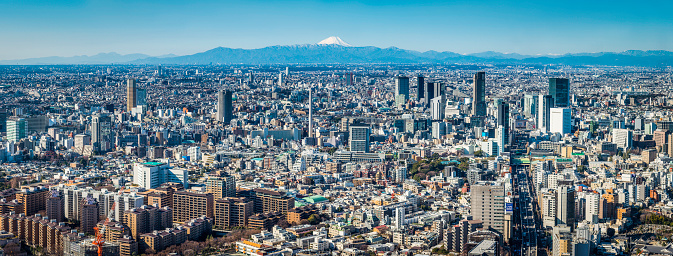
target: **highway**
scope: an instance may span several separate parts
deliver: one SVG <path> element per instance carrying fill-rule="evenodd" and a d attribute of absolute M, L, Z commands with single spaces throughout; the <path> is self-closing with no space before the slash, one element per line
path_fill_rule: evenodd
<path fill-rule="evenodd" d="M 513 167 L 513 189 L 518 198 L 514 197 L 514 216 L 513 214 L 515 229 L 515 241 L 512 248 L 513 252 L 512 255 L 529 256 L 538 256 L 539 237 L 544 235 L 538 217 L 538 212 L 535 194 L 532 185 L 532 181 L 528 174 L 526 166 L 519 165 Z"/>

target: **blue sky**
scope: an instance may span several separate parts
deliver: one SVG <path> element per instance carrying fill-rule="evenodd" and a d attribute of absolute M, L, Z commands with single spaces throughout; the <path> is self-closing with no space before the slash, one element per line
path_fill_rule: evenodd
<path fill-rule="evenodd" d="M 0 60 L 50 56 L 90 55 L 102 52 L 143 53 L 152 55 L 173 54 L 191 54 L 220 46 L 235 48 L 257 48 L 274 45 L 315 43 L 329 36 L 338 36 L 354 46 L 396 47 L 421 51 L 432 50 L 465 53 L 492 51 L 534 54 L 636 50 L 673 50 L 673 1 L 487 1 L 317 1 L 205 0 L 201 1 L 153 0 L 1 0 L 0 7 Z"/>

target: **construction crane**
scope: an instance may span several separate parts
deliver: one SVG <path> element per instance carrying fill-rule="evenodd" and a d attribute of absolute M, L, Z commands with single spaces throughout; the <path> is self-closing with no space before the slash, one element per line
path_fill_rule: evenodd
<path fill-rule="evenodd" d="M 117 202 L 114 202 L 111 208 L 108 212 L 108 214 L 106 219 L 101 228 L 98 228 L 98 226 L 94 227 L 95 233 L 95 240 L 91 243 L 97 247 L 97 255 L 99 256 L 103 256 L 103 246 L 105 243 L 105 237 L 104 239 L 105 230 L 107 226 L 110 222 L 113 217 L 112 214 L 114 213 L 115 207 Z M 124 187 L 119 188 L 119 195 L 121 195 L 123 191 Z"/>

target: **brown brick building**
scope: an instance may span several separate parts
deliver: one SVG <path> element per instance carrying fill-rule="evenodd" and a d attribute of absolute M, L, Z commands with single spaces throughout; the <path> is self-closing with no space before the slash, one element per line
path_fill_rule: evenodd
<path fill-rule="evenodd" d="M 240 190 L 237 192 L 239 197 L 246 197 L 251 199 L 254 203 L 254 212 L 258 213 L 279 212 L 283 214 L 287 213 L 289 209 L 294 208 L 294 198 L 290 197 L 286 193 L 272 190 L 260 189 L 254 189 L 252 190 Z"/>
<path fill-rule="evenodd" d="M 25 187 L 16 193 L 16 199 L 19 203 L 23 204 L 23 212 L 27 217 L 34 214 L 45 209 L 46 198 L 49 191 L 46 187 Z"/>
<path fill-rule="evenodd" d="M 290 223 L 294 223 L 298 224 L 303 220 L 304 220 L 308 219 L 311 215 L 320 213 L 317 207 L 316 207 L 312 205 L 307 205 L 309 206 L 305 206 L 294 208 L 289 210 L 287 216 L 287 222 Z"/>
<path fill-rule="evenodd" d="M 172 227 L 172 210 L 168 207 L 160 208 L 147 205 L 143 205 L 142 207 L 130 209 L 124 212 L 123 222 L 130 230 L 130 234 L 134 239 L 138 239 L 139 235 L 166 228 Z"/>
<path fill-rule="evenodd" d="M 214 216 L 214 199 L 212 194 L 202 193 L 197 193 L 182 191 L 173 193 L 173 202 L 174 206 L 173 211 L 173 222 L 178 223 L 183 223 L 189 220 L 198 218 L 202 216 L 213 218 Z"/>
<path fill-rule="evenodd" d="M 256 214 L 248 218 L 248 228 L 255 229 L 269 230 L 281 220 L 286 217 L 282 213 L 278 212 L 270 212 L 268 213 L 262 213 Z"/>
<path fill-rule="evenodd" d="M 38 214 L 27 218 L 24 214 L 9 213 L 7 214 L 0 214 L 0 229 L 13 233 L 21 240 L 30 246 L 42 247 L 45 253 L 61 255 L 63 254 L 63 247 L 62 236 L 70 232 L 70 228 L 65 225 L 65 223 L 58 223 L 54 220 L 51 220 Z"/>
<path fill-rule="evenodd" d="M 235 227 L 243 227 L 247 226 L 247 219 L 253 214 L 254 202 L 248 198 L 242 197 L 237 198 L 231 197 L 215 200 L 215 222 L 214 226 L 218 229 L 227 229 Z"/>

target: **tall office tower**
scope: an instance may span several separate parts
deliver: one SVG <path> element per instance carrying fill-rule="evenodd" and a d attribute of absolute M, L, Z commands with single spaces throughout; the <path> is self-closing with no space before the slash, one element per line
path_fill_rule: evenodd
<path fill-rule="evenodd" d="M 130 112 L 137 106 L 137 99 L 136 95 L 137 91 L 136 81 L 133 79 L 128 79 L 127 82 L 127 111 Z"/>
<path fill-rule="evenodd" d="M 217 119 L 217 120 L 222 122 L 226 124 L 230 123 L 233 118 L 233 99 L 232 92 L 227 90 L 220 90 L 218 93 Z"/>
<path fill-rule="evenodd" d="M 439 121 L 441 122 L 433 122 L 432 125 L 432 135 L 433 139 L 437 139 L 442 137 L 442 136 L 447 134 L 450 133 L 452 128 L 450 123 Z"/>
<path fill-rule="evenodd" d="M 225 176 L 223 177 L 209 177 L 206 182 L 206 192 L 214 195 L 214 199 L 219 199 L 227 197 L 236 197 L 236 184 L 234 176 Z"/>
<path fill-rule="evenodd" d="M 495 130 L 495 138 L 497 142 L 497 155 L 501 155 L 504 151 L 505 147 L 508 143 L 508 138 L 509 136 L 507 130 L 502 126 L 498 126 Z"/>
<path fill-rule="evenodd" d="M 404 230 L 405 218 L 405 208 L 403 207 L 397 207 L 399 208 L 395 208 L 395 226 L 396 230 Z"/>
<path fill-rule="evenodd" d="M 632 147 L 633 138 L 632 137 L 632 131 L 631 131 L 627 129 L 613 129 L 612 132 L 612 142 L 615 143 L 618 148 L 622 148 L 624 150 L 628 149 Z"/>
<path fill-rule="evenodd" d="M 312 138 L 313 136 L 313 126 L 312 103 L 312 89 L 309 89 L 309 103 L 308 101 L 309 107 L 309 115 L 308 117 L 309 121 L 309 125 L 308 132 L 309 138 Z"/>
<path fill-rule="evenodd" d="M 536 128 L 541 131 L 547 132 L 549 131 L 550 113 L 550 109 L 553 105 L 553 99 L 551 95 L 538 95 L 538 106 L 537 123 Z"/>
<path fill-rule="evenodd" d="M 93 146 L 95 150 L 105 152 L 112 148 L 113 141 L 112 140 L 112 121 L 109 115 L 102 114 L 98 114 L 93 116 L 91 127 L 91 141 Z"/>
<path fill-rule="evenodd" d="M 283 84 L 283 74 L 281 73 L 279 73 L 278 78 L 278 86 L 282 86 Z"/>
<path fill-rule="evenodd" d="M 528 94 L 524 96 L 523 101 L 523 113 L 526 118 L 532 118 L 536 116 L 537 112 L 537 101 L 538 99 L 537 95 L 530 95 Z"/>
<path fill-rule="evenodd" d="M 471 202 L 471 214 L 474 219 L 478 219 L 482 221 L 485 228 L 490 228 L 504 235 L 505 227 L 505 222 L 504 218 L 505 212 L 505 201 L 504 203 L 505 192 L 503 184 L 499 182 L 489 181 L 477 181 L 471 188 L 470 194 Z"/>
<path fill-rule="evenodd" d="M 6 128 L 7 117 L 8 113 L 3 111 L 6 111 L 4 110 L 0 110 L 0 133 L 5 132 L 7 132 Z"/>
<path fill-rule="evenodd" d="M 285 71 L 285 75 L 288 76 L 289 74 L 289 67 L 286 67 Z"/>
<path fill-rule="evenodd" d="M 446 104 L 445 95 L 441 95 L 432 99 L 431 103 L 431 107 L 432 119 L 435 120 L 443 120 L 445 116 L 445 112 Z"/>
<path fill-rule="evenodd" d="M 423 100 L 424 105 L 426 108 L 430 108 L 431 104 L 431 100 L 437 96 L 436 94 L 435 96 L 435 83 L 431 82 L 430 82 L 425 83 L 425 84 Z"/>
<path fill-rule="evenodd" d="M 505 144 L 509 144 L 510 138 L 510 107 L 508 103 L 504 101 L 499 101 L 497 105 L 497 127 L 502 126 L 504 129 L 504 141 L 503 139 L 504 144 L 499 144 L 499 147 L 504 148 Z"/>
<path fill-rule="evenodd" d="M 180 223 L 184 223 L 190 220 L 198 218 L 205 215 L 210 218 L 214 218 L 214 200 L 212 194 L 202 193 L 196 193 L 184 191 L 178 191 L 173 194 L 173 202 L 174 206 L 173 211 L 173 222 Z"/>
<path fill-rule="evenodd" d="M 94 234 L 94 228 L 99 221 L 99 217 L 98 208 L 99 208 L 98 203 L 96 199 L 90 196 L 88 196 L 82 200 L 80 210 L 80 231 L 87 234 Z"/>
<path fill-rule="evenodd" d="M 62 194 L 57 190 L 52 190 L 48 192 L 46 200 L 46 214 L 49 219 L 56 219 L 57 222 L 62 222 L 65 220 L 64 213 L 64 200 Z"/>
<path fill-rule="evenodd" d="M 25 138 L 28 134 L 28 128 L 26 120 L 23 118 L 18 118 L 14 117 L 10 119 L 9 118 L 6 122 L 7 138 L 9 141 L 17 142 L 22 139 Z"/>
<path fill-rule="evenodd" d="M 474 74 L 473 83 L 473 87 L 472 110 L 472 116 L 486 116 L 486 110 L 487 106 L 485 98 L 485 72 L 478 72 Z"/>
<path fill-rule="evenodd" d="M 557 192 L 557 204 L 556 225 L 564 225 L 568 226 L 572 230 L 574 229 L 575 221 L 575 192 L 574 187 L 567 185 L 563 185 L 558 187 Z"/>
<path fill-rule="evenodd" d="M 418 75 L 420 76 L 417 76 L 417 96 L 416 98 L 419 103 L 424 96 L 425 94 L 425 81 L 423 76 L 422 75 Z"/>
<path fill-rule="evenodd" d="M 549 131 L 552 133 L 557 133 L 566 134 L 571 133 L 571 126 L 572 122 L 571 109 L 569 108 L 550 108 L 550 115 L 549 119 L 550 125 Z"/>
<path fill-rule="evenodd" d="M 254 75 L 251 71 L 249 74 L 248 72 L 248 82 L 252 84 L 253 82 L 254 84 Z"/>
<path fill-rule="evenodd" d="M 369 153 L 370 137 L 370 126 L 365 126 L 351 125 L 349 130 L 350 134 L 349 143 L 350 151 L 357 152 L 362 152 Z"/>
<path fill-rule="evenodd" d="M 396 105 L 402 105 L 406 103 L 406 101 L 409 97 L 409 78 L 404 76 L 396 76 L 395 79 L 395 95 Z"/>
<path fill-rule="evenodd" d="M 215 213 L 214 226 L 219 229 L 227 229 L 237 227 L 243 227 L 247 226 L 247 219 L 254 214 L 254 202 L 248 198 L 242 197 L 234 198 L 236 197 L 229 197 L 215 200 Z"/>
<path fill-rule="evenodd" d="M 147 106 L 147 90 L 145 89 L 137 89 L 136 92 L 136 106 Z"/>
<path fill-rule="evenodd" d="M 569 80 L 564 78 L 549 78 L 549 85 L 548 94 L 551 95 L 554 100 L 554 105 L 550 107 L 565 108 L 570 106 L 569 93 Z"/>

